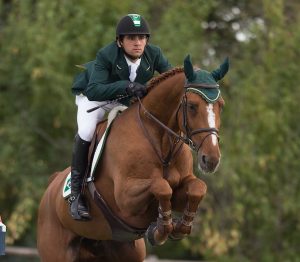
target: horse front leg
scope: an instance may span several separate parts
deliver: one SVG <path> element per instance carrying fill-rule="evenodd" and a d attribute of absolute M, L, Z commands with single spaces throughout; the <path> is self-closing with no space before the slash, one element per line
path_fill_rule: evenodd
<path fill-rule="evenodd" d="M 162 245 L 167 240 L 169 235 L 173 230 L 172 219 L 171 204 L 172 190 L 170 186 L 166 180 L 160 177 L 153 179 L 150 187 L 150 191 L 159 202 L 158 213 L 159 215 L 156 222 L 151 224 L 146 232 L 146 236 L 151 245 Z"/>
<path fill-rule="evenodd" d="M 183 209 L 183 213 L 181 217 L 178 221 L 173 221 L 173 225 L 174 229 L 170 235 L 170 239 L 181 239 L 191 233 L 191 227 L 199 205 L 205 194 L 206 194 L 207 188 L 206 184 L 201 180 L 193 176 L 188 176 L 183 180 L 181 188 L 175 193 L 173 201 L 172 201 L 176 210 L 176 202 L 179 203 L 179 209 Z M 181 205 L 185 202 L 184 206 Z"/>

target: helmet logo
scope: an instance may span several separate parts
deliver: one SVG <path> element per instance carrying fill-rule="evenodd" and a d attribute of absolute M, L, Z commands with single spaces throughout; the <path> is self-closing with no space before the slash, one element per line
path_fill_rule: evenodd
<path fill-rule="evenodd" d="M 128 14 L 128 15 L 132 20 L 135 27 L 140 27 L 141 25 L 141 16 L 137 14 Z"/>

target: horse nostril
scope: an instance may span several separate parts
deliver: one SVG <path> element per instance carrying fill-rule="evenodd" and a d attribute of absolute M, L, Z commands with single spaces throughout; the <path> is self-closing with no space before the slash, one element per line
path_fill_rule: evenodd
<path fill-rule="evenodd" d="M 201 157 L 202 163 L 205 167 L 209 169 L 213 169 L 217 166 L 219 161 L 218 158 L 212 156 L 206 155 L 202 155 Z"/>

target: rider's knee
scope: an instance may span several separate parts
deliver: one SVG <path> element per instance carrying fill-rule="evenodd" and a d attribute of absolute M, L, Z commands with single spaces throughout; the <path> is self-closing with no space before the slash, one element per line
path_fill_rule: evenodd
<path fill-rule="evenodd" d="M 79 136 L 84 140 L 90 142 L 92 139 L 96 128 L 96 124 L 92 125 L 91 127 L 91 125 L 87 125 L 82 128 L 79 128 L 78 131 Z"/>

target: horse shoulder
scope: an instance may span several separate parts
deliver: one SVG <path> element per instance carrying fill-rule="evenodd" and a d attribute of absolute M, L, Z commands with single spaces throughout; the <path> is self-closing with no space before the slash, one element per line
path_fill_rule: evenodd
<path fill-rule="evenodd" d="M 192 152 L 188 146 L 184 144 L 181 153 L 180 151 L 180 156 L 177 161 L 176 163 L 176 167 L 179 173 L 180 173 L 180 177 L 182 178 L 189 174 L 193 173 L 193 156 Z"/>

